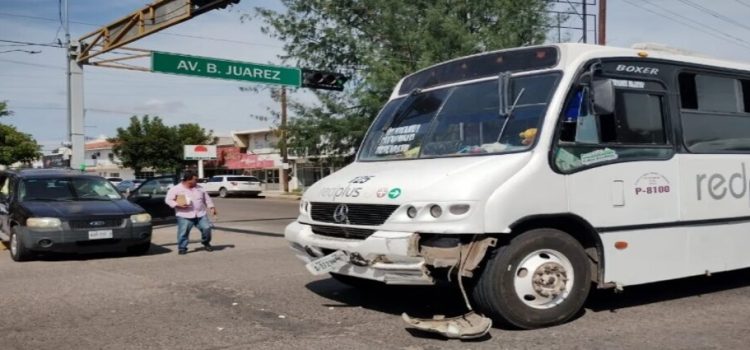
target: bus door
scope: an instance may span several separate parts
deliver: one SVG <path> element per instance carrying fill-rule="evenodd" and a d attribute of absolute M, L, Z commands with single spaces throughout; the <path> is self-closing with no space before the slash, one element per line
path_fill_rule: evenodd
<path fill-rule="evenodd" d="M 664 254 L 662 243 L 685 242 L 684 233 L 657 230 L 661 225 L 679 221 L 679 189 L 678 163 L 673 159 L 674 151 L 668 111 L 667 94 L 661 84 L 652 81 L 607 79 L 597 77 L 600 86 L 608 86 L 614 101 L 607 111 L 595 110 L 589 102 L 594 84 L 574 86 L 564 106 L 558 140 L 553 152 L 553 167 L 565 176 L 569 211 L 585 219 L 599 231 L 604 246 L 605 258 L 605 276 L 606 280 L 627 284 L 642 283 L 660 279 L 662 271 L 684 269 L 683 246 L 671 244 L 678 255 Z M 614 248 L 617 241 L 628 242 L 628 249 Z"/>

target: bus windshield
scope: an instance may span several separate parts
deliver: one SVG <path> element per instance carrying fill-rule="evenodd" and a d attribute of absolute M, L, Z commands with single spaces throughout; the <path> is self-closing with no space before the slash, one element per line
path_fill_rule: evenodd
<path fill-rule="evenodd" d="M 514 152 L 528 149 L 533 145 L 535 136 L 560 77 L 559 72 L 513 77 L 510 82 L 510 103 L 516 106 L 508 116 L 500 114 L 498 78 L 423 92 L 416 92 L 391 101 L 384 107 L 366 136 L 359 157 L 360 161 L 371 161 L 441 157 Z"/>

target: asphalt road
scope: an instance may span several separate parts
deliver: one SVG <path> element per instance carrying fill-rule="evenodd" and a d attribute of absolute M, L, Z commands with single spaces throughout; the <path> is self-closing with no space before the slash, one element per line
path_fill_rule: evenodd
<path fill-rule="evenodd" d="M 56 255 L 25 263 L 13 263 L 7 251 L 0 252 L 0 349 L 419 349 L 616 348 L 747 348 L 750 338 L 750 274 L 748 270 L 629 288 L 618 294 L 608 291 L 594 291 L 584 311 L 576 320 L 561 326 L 534 331 L 520 331 L 495 328 L 485 340 L 469 342 L 447 340 L 407 330 L 399 315 L 403 312 L 425 317 L 438 313 L 457 313 L 461 311 L 460 295 L 450 288 L 381 288 L 367 293 L 350 288 L 330 279 L 310 276 L 289 250 L 281 235 L 284 226 L 297 215 L 297 202 L 274 199 L 231 199 L 217 199 L 220 214 L 214 240 L 215 252 L 204 252 L 198 242 L 191 244 L 190 254 L 180 257 L 176 253 L 174 225 L 166 225 L 156 230 L 151 254 L 133 258 L 124 254 Z"/>

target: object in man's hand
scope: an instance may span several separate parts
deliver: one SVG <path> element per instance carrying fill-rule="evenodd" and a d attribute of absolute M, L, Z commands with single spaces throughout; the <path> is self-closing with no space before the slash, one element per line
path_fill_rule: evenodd
<path fill-rule="evenodd" d="M 178 194 L 175 200 L 178 206 L 186 206 L 190 204 L 190 200 L 187 196 L 180 194 Z"/>

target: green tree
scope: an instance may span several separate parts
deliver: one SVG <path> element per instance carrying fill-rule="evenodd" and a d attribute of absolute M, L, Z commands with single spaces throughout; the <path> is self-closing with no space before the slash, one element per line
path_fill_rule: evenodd
<path fill-rule="evenodd" d="M 18 131 L 15 127 L 4 124 L 0 124 L 0 165 L 10 165 L 19 162 L 29 163 L 38 158 L 42 155 L 40 151 L 41 147 L 36 142 L 31 135 Z M 0 117 L 9 116 L 13 113 L 7 109 L 7 102 L 0 102 Z"/>
<path fill-rule="evenodd" d="M 13 112 L 8 110 L 7 107 L 7 101 L 0 101 L 0 117 L 9 116 L 13 115 Z"/>
<path fill-rule="evenodd" d="M 287 11 L 279 12 L 264 8 L 256 8 L 256 14 L 264 23 L 263 32 L 284 42 L 286 54 L 280 57 L 289 65 L 342 72 L 352 77 L 344 93 L 314 91 L 321 103 L 315 106 L 290 102 L 290 111 L 298 117 L 291 120 L 288 127 L 290 149 L 317 149 L 321 152 L 352 155 L 361 142 L 369 124 L 388 98 L 394 86 L 401 77 L 430 65 L 460 56 L 504 48 L 538 44 L 544 41 L 549 19 L 544 11 L 551 3 L 545 0 L 480 0 L 476 1 L 426 0 L 281 0 Z M 323 140 L 323 145 L 315 145 L 317 140 Z"/>
<path fill-rule="evenodd" d="M 213 141 L 212 130 L 207 132 L 197 124 L 181 124 L 176 127 L 177 140 L 180 146 L 179 151 L 180 160 L 184 158 L 184 149 L 183 145 L 191 145 L 208 144 Z"/>
<path fill-rule="evenodd" d="M 129 126 L 125 128 L 118 128 L 116 137 L 109 140 L 114 143 L 113 152 L 121 159 L 123 166 L 132 168 L 138 174 L 145 168 L 151 168 L 161 172 L 172 172 L 181 168 L 184 163 L 183 158 L 183 144 L 200 144 L 208 142 L 211 138 L 210 133 L 206 133 L 204 129 L 196 124 L 183 124 L 171 127 L 164 124 L 161 118 L 146 115 L 139 119 L 135 116 L 131 117 Z"/>

